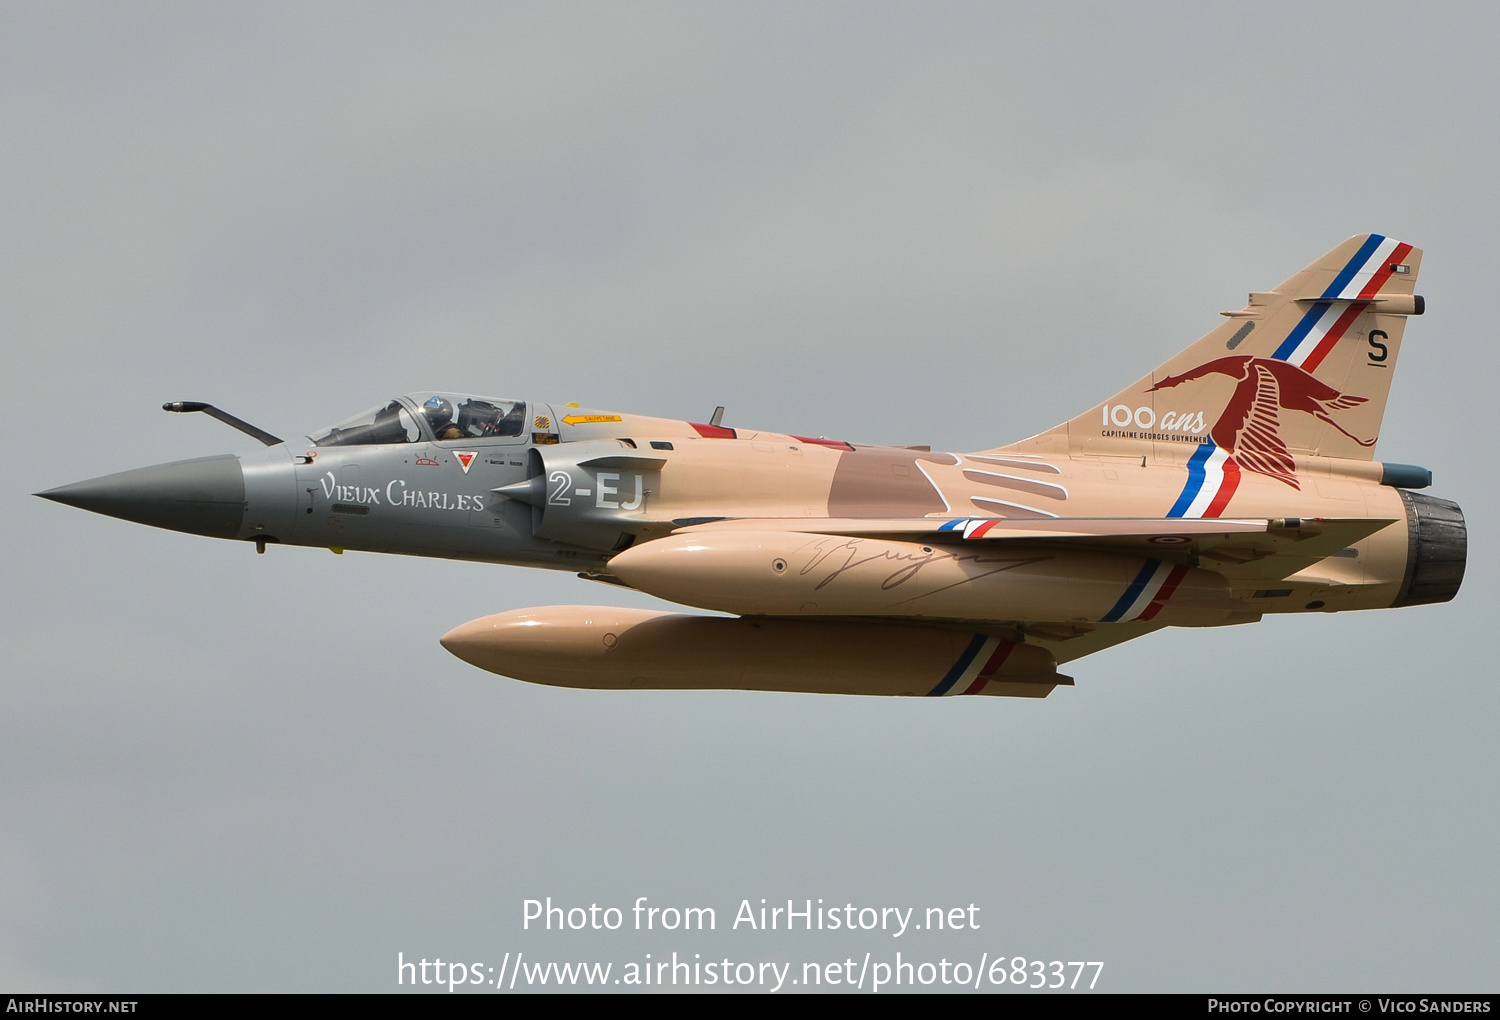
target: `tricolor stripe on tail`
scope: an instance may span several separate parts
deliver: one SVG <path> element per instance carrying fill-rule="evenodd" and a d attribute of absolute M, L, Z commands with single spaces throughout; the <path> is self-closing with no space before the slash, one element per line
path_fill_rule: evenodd
<path fill-rule="evenodd" d="M 1321 296 L 1326 300 L 1313 303 L 1272 357 L 1300 367 L 1309 372 L 1314 371 L 1364 309 L 1362 304 L 1348 302 L 1366 301 L 1376 296 L 1392 274 L 1392 266 L 1402 263 L 1413 246 L 1373 233 Z"/>
<path fill-rule="evenodd" d="M 1198 446 L 1188 465 L 1189 477 L 1182 492 L 1166 516 L 1170 518 L 1216 518 L 1221 516 L 1238 486 L 1241 475 L 1240 467 L 1227 452 L 1218 447 L 1211 439 Z"/>
<path fill-rule="evenodd" d="M 1401 263 L 1412 250 L 1412 246 L 1378 234 L 1371 234 L 1316 301 L 1312 304 L 1271 357 L 1312 372 L 1320 365 L 1367 306 L 1360 303 L 1376 296 L 1393 273 L 1393 267 Z M 1240 481 L 1240 466 L 1210 438 L 1199 445 L 1188 463 L 1188 479 L 1167 517 L 1212 518 L 1223 514 Z"/>

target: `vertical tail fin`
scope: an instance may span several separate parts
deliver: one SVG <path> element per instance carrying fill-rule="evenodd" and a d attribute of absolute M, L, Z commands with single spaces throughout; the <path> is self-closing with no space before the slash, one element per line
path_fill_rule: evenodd
<path fill-rule="evenodd" d="M 1295 485 L 1296 454 L 1372 460 L 1407 316 L 1423 313 L 1424 300 L 1413 293 L 1422 253 L 1408 244 L 1374 233 L 1349 239 L 1271 291 L 1252 293 L 1244 310 L 1223 313 L 1227 321 L 1144 378 L 1068 422 L 1018 446 L 1060 447 L 1062 435 L 1073 452 L 1155 457 L 1188 464 L 1191 471 L 1254 471 Z M 1181 508 L 1174 515 L 1213 516 L 1210 506 Z"/>

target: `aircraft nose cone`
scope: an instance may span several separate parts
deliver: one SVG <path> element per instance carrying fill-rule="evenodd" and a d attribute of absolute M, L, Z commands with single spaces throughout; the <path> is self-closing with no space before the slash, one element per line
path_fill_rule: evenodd
<path fill-rule="evenodd" d="M 245 515 L 245 480 L 238 456 L 220 455 L 141 468 L 62 486 L 35 494 L 42 498 L 133 522 L 188 533 L 223 538 L 235 538 Z"/>

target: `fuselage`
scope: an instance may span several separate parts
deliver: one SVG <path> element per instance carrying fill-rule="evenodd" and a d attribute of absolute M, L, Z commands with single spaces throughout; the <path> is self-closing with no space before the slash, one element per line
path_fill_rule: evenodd
<path fill-rule="evenodd" d="M 525 428 L 515 435 L 439 440 L 426 430 L 410 442 L 318 445 L 311 439 L 239 455 L 245 481 L 244 514 L 232 539 L 506 563 L 608 576 L 611 557 L 632 547 L 714 519 L 1004 518 L 1009 519 L 1166 517 L 1184 485 L 1192 442 L 1149 440 L 1113 446 L 1108 457 L 1068 448 L 1053 436 L 977 453 L 934 452 L 924 448 L 855 445 L 840 441 L 531 402 Z M 1294 487 L 1277 478 L 1246 474 L 1230 508 L 1238 518 L 1368 518 L 1391 522 L 1285 583 L 1270 587 L 1236 563 L 1209 563 L 1256 612 L 1292 611 L 1379 608 L 1397 603 L 1410 566 L 1409 510 L 1400 490 L 1383 483 L 1380 463 L 1304 458 Z"/>

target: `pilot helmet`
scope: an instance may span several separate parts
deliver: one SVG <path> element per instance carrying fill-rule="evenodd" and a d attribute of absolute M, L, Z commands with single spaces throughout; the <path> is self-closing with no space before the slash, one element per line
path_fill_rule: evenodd
<path fill-rule="evenodd" d="M 423 403 L 422 409 L 435 433 L 439 433 L 452 422 L 454 415 L 452 406 L 447 400 L 435 395 Z"/>

